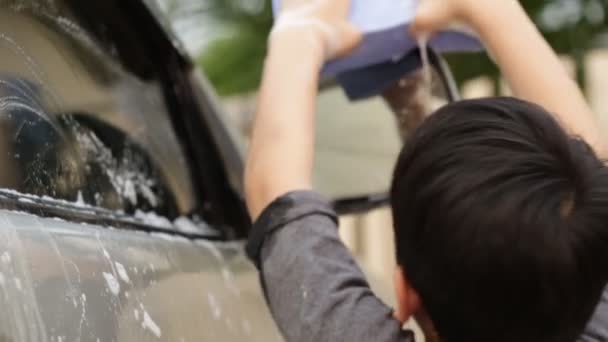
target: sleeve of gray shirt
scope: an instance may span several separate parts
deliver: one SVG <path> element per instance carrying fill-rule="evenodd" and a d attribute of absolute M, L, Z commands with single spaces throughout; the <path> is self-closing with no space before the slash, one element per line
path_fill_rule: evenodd
<path fill-rule="evenodd" d="M 247 254 L 260 271 L 260 277 L 265 296 L 275 320 L 287 341 L 341 341 L 414 342 L 413 333 L 401 329 L 400 323 L 392 318 L 392 310 L 382 303 L 372 292 L 361 271 L 338 236 L 337 217 L 328 202 L 314 192 L 302 191 L 288 194 L 274 201 L 262 214 L 252 229 L 247 247 Z M 592 319 L 578 342 L 593 342 L 608 341 L 608 287 Z"/>
<path fill-rule="evenodd" d="M 273 202 L 262 214 L 253 227 L 247 247 L 247 253 L 260 271 L 260 277 L 268 305 L 281 332 L 287 341 L 339 341 L 414 342 L 413 333 L 402 329 L 399 322 L 393 318 L 393 312 L 373 294 L 363 274 L 338 236 L 337 217 L 329 203 L 316 193 L 308 191 L 301 191 L 287 194 Z"/>
<path fill-rule="evenodd" d="M 608 341 L 608 286 L 604 291 L 602 297 L 590 322 L 586 328 L 585 331 L 579 340 L 579 342 L 589 342 Z"/>

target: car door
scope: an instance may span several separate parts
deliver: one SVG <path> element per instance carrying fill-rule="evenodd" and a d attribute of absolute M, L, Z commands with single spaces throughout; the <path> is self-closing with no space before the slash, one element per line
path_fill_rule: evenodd
<path fill-rule="evenodd" d="M 213 104 L 208 100 L 205 89 L 196 83 L 192 65 L 171 41 L 171 37 L 143 3 L 132 1 L 83 2 L 66 0 L 0 1 L 0 186 L 0 341 L 207 341 L 224 340 L 274 341 L 281 340 L 264 303 L 254 267 L 244 257 L 241 239 L 249 226 L 241 199 L 231 185 L 231 145 L 222 139 L 222 128 L 214 123 Z"/>

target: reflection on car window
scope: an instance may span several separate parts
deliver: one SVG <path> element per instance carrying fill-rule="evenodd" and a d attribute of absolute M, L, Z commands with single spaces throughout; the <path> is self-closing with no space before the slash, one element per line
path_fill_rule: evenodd
<path fill-rule="evenodd" d="M 191 180 L 181 146 L 172 128 L 160 81 L 152 79 L 143 80 L 123 68 L 109 40 L 100 45 L 74 20 L 62 1 L 0 2 L 0 118 L 0 188 L 15 190 L 19 192 L 92 205 L 123 212 L 151 211 L 172 217 L 188 212 L 194 207 Z"/>

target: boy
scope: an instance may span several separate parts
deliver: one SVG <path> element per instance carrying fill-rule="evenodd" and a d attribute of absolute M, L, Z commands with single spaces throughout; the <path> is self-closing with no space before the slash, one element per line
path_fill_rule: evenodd
<path fill-rule="evenodd" d="M 449 341 L 575 341 L 581 335 L 599 300 L 608 277 L 608 170 L 598 156 L 606 156 L 606 147 L 595 119 L 577 86 L 569 79 L 551 48 L 547 45 L 516 0 L 431 0 L 423 2 L 413 26 L 413 34 L 431 34 L 456 21 L 463 21 L 480 35 L 520 100 L 505 98 L 465 101 L 442 108 L 410 135 L 396 165 L 391 193 L 398 265 L 395 280 L 399 308 L 393 313 L 374 296 L 352 258 L 337 236 L 337 218 L 327 202 L 310 190 L 314 142 L 314 109 L 319 69 L 326 60 L 342 55 L 357 45 L 361 35 L 346 20 L 350 2 L 346 0 L 284 0 L 283 10 L 269 41 L 269 49 L 246 173 L 247 203 L 255 223 L 247 249 L 260 271 L 267 300 L 280 329 L 288 341 L 413 341 L 412 333 L 401 329 L 402 323 L 415 316 L 423 325 L 428 339 L 440 337 Z M 590 331 L 582 338 L 604 340 L 601 322 L 595 322 L 596 331 Z"/>

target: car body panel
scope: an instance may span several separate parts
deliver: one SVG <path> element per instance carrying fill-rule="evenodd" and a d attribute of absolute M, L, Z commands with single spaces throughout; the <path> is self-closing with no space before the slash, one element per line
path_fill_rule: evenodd
<path fill-rule="evenodd" d="M 54 218 L 42 218 L 26 213 L 1 210 L 0 215 L 0 306 L 0 341 L 213 341 L 218 340 L 279 341 L 280 337 L 263 301 L 256 270 L 245 258 L 241 242 L 229 243 L 192 240 L 168 234 L 138 232 L 84 224 L 77 224 Z"/>

